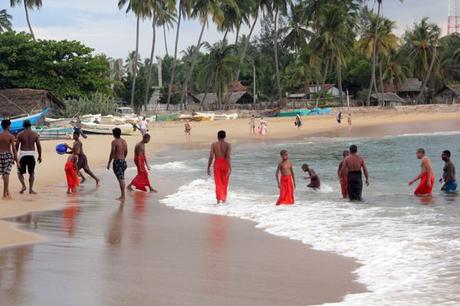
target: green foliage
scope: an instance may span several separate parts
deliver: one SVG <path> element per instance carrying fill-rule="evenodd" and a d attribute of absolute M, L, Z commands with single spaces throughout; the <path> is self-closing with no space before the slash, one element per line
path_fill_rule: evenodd
<path fill-rule="evenodd" d="M 112 97 L 104 94 L 96 93 L 87 97 L 77 98 L 71 98 L 64 101 L 66 106 L 65 110 L 62 114 L 62 116 L 69 118 L 76 116 L 78 114 L 98 114 L 107 115 L 116 113 L 117 105 Z"/>
<path fill-rule="evenodd" d="M 93 50 L 76 41 L 60 41 L 46 40 L 34 41 L 30 35 L 23 33 L 11 32 L 0 33 L 0 88 L 23 88 L 46 89 L 63 98 L 70 97 L 84 97 L 96 92 L 108 94 L 112 93 L 110 85 L 108 60 L 104 55 L 92 55 Z"/>

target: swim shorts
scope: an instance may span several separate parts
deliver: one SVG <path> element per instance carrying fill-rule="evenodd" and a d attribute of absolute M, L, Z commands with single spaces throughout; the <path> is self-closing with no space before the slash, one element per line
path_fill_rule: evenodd
<path fill-rule="evenodd" d="M 87 158 L 85 154 L 81 153 L 82 154 L 78 155 L 78 163 L 77 161 L 78 170 L 82 169 L 86 170 L 89 169 Z"/>
<path fill-rule="evenodd" d="M 452 193 L 457 191 L 457 184 L 456 180 L 452 180 L 452 181 L 447 182 L 443 185 L 442 190 L 448 193 Z"/>
<path fill-rule="evenodd" d="M 30 155 L 26 156 L 24 156 L 20 158 L 18 168 L 18 173 L 22 174 L 22 175 L 26 173 L 27 172 L 30 174 L 28 175 L 34 174 L 34 170 L 36 165 L 35 157 Z"/>
<path fill-rule="evenodd" d="M 126 160 L 122 159 L 117 159 L 113 161 L 113 171 L 118 180 L 124 180 L 125 176 L 125 172 L 127 168 L 127 165 Z"/>
<path fill-rule="evenodd" d="M 0 152 L 0 176 L 6 175 L 10 175 L 12 167 L 14 161 L 13 154 L 10 152 Z"/>

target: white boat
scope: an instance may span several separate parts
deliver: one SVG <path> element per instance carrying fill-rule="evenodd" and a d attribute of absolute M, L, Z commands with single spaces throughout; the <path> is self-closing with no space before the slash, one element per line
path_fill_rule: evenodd
<path fill-rule="evenodd" d="M 215 114 L 213 118 L 213 120 L 234 120 L 238 118 L 238 114 L 237 113 L 234 113 L 230 114 Z"/>
<path fill-rule="evenodd" d="M 33 127 L 32 129 L 39 134 L 41 140 L 48 140 L 67 139 L 71 139 L 72 134 L 74 130 L 72 127 L 55 127 L 47 128 L 49 127 L 39 128 Z"/>
<path fill-rule="evenodd" d="M 120 125 L 110 124 L 101 124 L 90 122 L 82 122 L 81 124 L 81 128 L 84 132 L 88 133 L 97 134 L 107 134 L 111 135 L 114 128 L 120 128 L 122 133 L 122 135 L 130 135 L 134 133 L 134 130 L 132 124 L 124 124 Z"/>

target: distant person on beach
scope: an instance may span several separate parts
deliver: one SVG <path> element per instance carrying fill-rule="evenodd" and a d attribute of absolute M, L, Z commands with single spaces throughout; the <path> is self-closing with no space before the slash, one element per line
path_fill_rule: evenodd
<path fill-rule="evenodd" d="M 89 167 L 88 161 L 86 156 L 83 151 L 83 144 L 80 139 L 80 134 L 78 131 L 74 131 L 73 136 L 74 143 L 73 143 L 72 147 L 66 145 L 69 150 L 68 154 L 76 154 L 78 158 L 78 163 L 77 161 L 78 169 L 78 173 L 81 178 L 82 178 L 81 183 L 84 183 L 86 179 L 85 178 L 81 172 L 81 168 L 82 169 L 90 176 L 95 180 L 97 186 L 98 185 L 99 185 L 100 180 L 94 174 Z"/>
<path fill-rule="evenodd" d="M 339 111 L 339 112 L 336 116 L 337 127 L 340 127 L 342 119 L 342 112 Z"/>
<path fill-rule="evenodd" d="M 143 117 L 142 117 L 139 128 L 139 130 L 141 134 L 142 135 L 146 134 L 148 131 L 148 123 L 145 116 Z"/>
<path fill-rule="evenodd" d="M 22 187 L 19 193 L 23 194 L 27 189 L 25 182 L 24 175 L 27 171 L 29 175 L 29 194 L 35 194 L 33 188 L 35 176 L 35 168 L 36 164 L 35 155 L 36 150 L 38 154 L 37 160 L 40 164 L 42 160 L 42 149 L 39 135 L 31 129 L 32 123 L 28 120 L 24 120 L 23 124 L 24 130 L 17 135 L 17 139 L 15 147 L 17 152 L 19 152 L 18 177 Z"/>
<path fill-rule="evenodd" d="M 87 137 L 87 136 L 82 130 L 82 124 L 81 120 L 79 116 L 77 116 L 75 120 L 74 127 L 74 132 L 79 132 L 82 138 L 83 137 L 85 140 Z"/>
<path fill-rule="evenodd" d="M 356 145 L 351 145 L 349 149 L 349 155 L 343 160 L 340 175 L 340 177 L 347 176 L 347 188 L 348 198 L 352 201 L 362 201 L 362 192 L 363 186 L 362 175 L 363 171 L 366 180 L 365 182 L 368 187 L 369 184 L 368 170 L 364 159 L 358 154 L 358 150 Z"/>
<path fill-rule="evenodd" d="M 214 176 L 215 188 L 217 203 L 225 203 L 227 199 L 227 193 L 230 176 L 232 171 L 231 160 L 231 145 L 225 141 L 226 136 L 226 132 L 221 130 L 217 135 L 218 141 L 213 143 L 211 146 L 207 170 L 208 175 L 211 176 L 211 166 L 214 159 Z"/>
<path fill-rule="evenodd" d="M 151 192 L 157 192 L 151 185 L 148 175 L 148 171 L 150 171 L 150 166 L 148 163 L 145 152 L 145 144 L 149 143 L 151 138 L 149 134 L 144 134 L 141 142 L 137 143 L 135 147 L 134 156 L 134 162 L 136 166 L 137 170 L 137 174 L 136 176 L 127 187 L 129 190 L 133 191 L 132 185 L 139 190 L 145 191 L 149 190 Z"/>
<path fill-rule="evenodd" d="M 187 120 L 184 125 L 185 132 L 186 138 L 186 140 L 190 140 L 191 138 L 191 132 L 192 128 L 189 120 Z"/>
<path fill-rule="evenodd" d="M 66 176 L 67 186 L 68 186 L 67 190 L 67 194 L 75 193 L 77 192 L 76 188 L 79 186 L 78 169 L 77 163 L 78 159 L 77 155 L 72 153 L 73 154 L 70 154 L 65 165 L 64 169 Z"/>
<path fill-rule="evenodd" d="M 348 128 L 351 132 L 352 128 L 352 115 L 350 112 L 348 115 Z"/>
<path fill-rule="evenodd" d="M 320 179 L 316 172 L 307 164 L 303 164 L 302 166 L 302 170 L 310 175 L 308 176 L 310 177 L 306 177 L 306 179 L 310 179 L 310 184 L 307 185 L 308 188 L 316 189 L 320 189 L 321 183 L 320 184 Z"/>
<path fill-rule="evenodd" d="M 125 172 L 127 168 L 126 157 L 128 153 L 127 144 L 125 140 L 121 138 L 121 132 L 120 128 L 113 128 L 112 132 L 114 139 L 111 144 L 111 149 L 107 166 L 108 171 L 112 164 L 113 171 L 119 183 L 121 194 L 117 200 L 124 201 L 125 199 Z"/>
<path fill-rule="evenodd" d="M 417 196 L 428 196 L 432 194 L 432 190 L 434 186 L 435 181 L 435 177 L 432 169 L 432 165 L 431 160 L 427 157 L 424 148 L 419 148 L 416 152 L 416 156 L 421 162 L 421 169 L 420 174 L 408 183 L 410 186 L 417 181 L 420 180 L 420 182 L 414 193 Z"/>
<path fill-rule="evenodd" d="M 276 174 L 276 179 L 280 194 L 278 199 L 276 205 L 291 205 L 295 203 L 294 194 L 296 187 L 295 177 L 292 164 L 289 160 L 288 150 L 281 150 L 280 152 L 281 160 L 277 167 Z"/>
<path fill-rule="evenodd" d="M 299 129 L 301 128 L 302 124 L 302 120 L 300 114 L 297 114 L 296 117 L 295 122 L 295 126 Z"/>
<path fill-rule="evenodd" d="M 0 134 L 0 174 L 3 179 L 3 199 L 7 200 L 11 199 L 11 195 L 9 191 L 9 177 L 14 163 L 18 164 L 17 153 L 15 146 L 15 138 L 10 132 L 11 120 L 1 120 L 1 126 L 3 130 Z"/>
<path fill-rule="evenodd" d="M 266 135 L 268 131 L 268 123 L 263 117 L 260 119 L 259 128 L 259 134 L 262 135 Z"/>
<path fill-rule="evenodd" d="M 349 156 L 349 152 L 348 150 L 344 150 L 342 154 L 343 157 L 342 160 L 339 165 L 337 174 L 340 182 L 342 195 L 344 199 L 348 198 L 348 192 L 347 187 L 348 189 L 347 178 L 347 173 L 346 173 L 342 175 L 342 169 L 345 158 Z"/>
<path fill-rule="evenodd" d="M 255 115 L 253 115 L 250 117 L 249 124 L 250 130 L 250 134 L 256 134 L 256 124 L 255 119 L 256 121 Z"/>
<path fill-rule="evenodd" d="M 443 170 L 443 175 L 441 179 L 440 178 L 440 183 L 444 183 L 441 189 L 441 190 L 449 193 L 453 193 L 457 191 L 457 184 L 456 179 L 455 166 L 451 160 L 451 153 L 449 150 L 445 150 L 442 154 L 442 159 L 445 163 Z"/>

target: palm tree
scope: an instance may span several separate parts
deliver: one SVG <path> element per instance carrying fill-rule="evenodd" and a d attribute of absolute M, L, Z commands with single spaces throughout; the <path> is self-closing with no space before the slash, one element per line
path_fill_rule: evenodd
<path fill-rule="evenodd" d="M 29 28 L 30 34 L 31 34 L 34 41 L 36 40 L 35 35 L 32 28 L 29 15 L 29 9 L 40 9 L 42 5 L 42 0 L 22 0 L 23 3 L 26 17 L 26 20 Z M 21 1 L 21 0 L 10 0 L 10 6 L 13 7 L 20 5 Z"/>
<path fill-rule="evenodd" d="M 160 2 L 161 8 L 161 9 L 156 12 L 156 14 L 157 26 L 162 27 L 163 31 L 163 37 L 165 48 L 166 55 L 169 56 L 169 54 L 166 34 L 166 30 L 168 27 L 168 29 L 173 27 L 176 20 L 175 4 L 175 0 L 164 0 Z M 173 6 L 170 6 L 172 2 Z"/>
<path fill-rule="evenodd" d="M 283 96 L 282 93 L 281 80 L 279 67 L 278 44 L 279 30 L 278 32 L 279 17 L 280 13 L 285 15 L 287 12 L 287 8 L 290 3 L 290 0 L 272 0 L 271 7 L 275 12 L 274 19 L 274 53 L 275 69 L 277 85 L 278 93 L 278 99 L 281 104 Z"/>
<path fill-rule="evenodd" d="M 287 20 L 287 24 L 279 30 L 283 37 L 282 44 L 286 47 L 295 51 L 299 55 L 300 51 L 307 46 L 308 39 L 312 37 L 311 27 L 310 26 L 309 21 L 304 18 L 304 3 L 299 3 L 291 6 L 290 13 Z"/>
<path fill-rule="evenodd" d="M 1 11 L 0 9 L 0 32 L 10 31 L 12 28 L 12 24 L 11 19 L 12 21 L 12 16 L 8 14 L 6 9 L 2 9 Z"/>
<path fill-rule="evenodd" d="M 139 54 L 139 34 L 140 20 L 151 16 L 152 12 L 150 5 L 152 4 L 147 1 L 141 0 L 118 0 L 118 6 L 120 10 L 127 4 L 126 14 L 131 11 L 135 14 L 136 18 L 136 46 L 134 56 L 134 62 L 138 62 L 137 61 Z M 134 65 L 132 73 L 133 83 L 132 81 L 131 96 L 130 103 L 132 108 L 134 109 L 135 105 L 134 101 L 135 97 L 135 92 L 137 73 L 137 65 Z"/>

